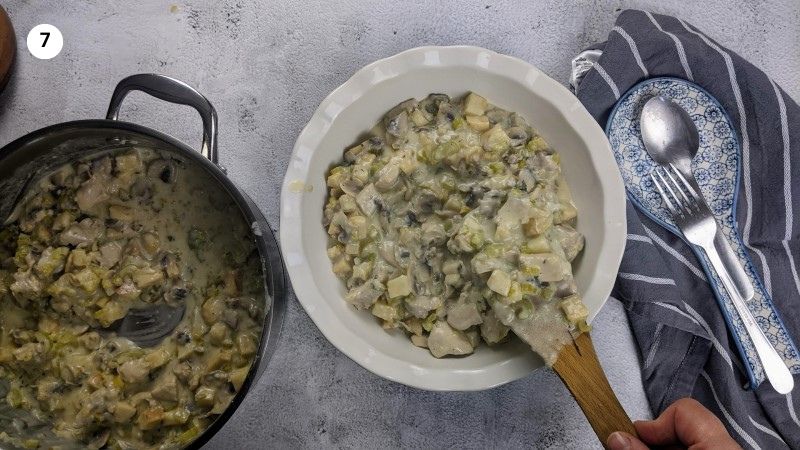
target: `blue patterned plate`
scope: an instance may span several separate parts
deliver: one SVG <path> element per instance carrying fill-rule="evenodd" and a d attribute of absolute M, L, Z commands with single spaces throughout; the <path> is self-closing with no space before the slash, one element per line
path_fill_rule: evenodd
<path fill-rule="evenodd" d="M 672 99 L 689 113 L 699 132 L 700 142 L 699 150 L 692 162 L 692 169 L 706 201 L 743 265 L 755 288 L 755 296 L 747 303 L 765 334 L 783 357 L 793 374 L 800 374 L 800 357 L 756 271 L 746 252 L 735 222 L 735 216 L 740 167 L 740 150 L 738 141 L 729 117 L 720 104 L 702 88 L 685 80 L 674 78 L 655 78 L 644 81 L 630 89 L 619 101 L 610 116 L 606 130 L 629 197 L 637 208 L 664 228 L 681 237 L 649 175 L 658 166 L 647 154 L 641 138 L 639 119 L 642 107 L 649 98 L 659 95 Z M 758 386 L 765 378 L 760 362 L 728 295 L 704 253 L 690 245 L 702 265 L 708 279 L 713 280 L 712 286 L 726 321 L 736 339 L 737 346 L 747 364 L 748 373 L 752 386 Z"/>

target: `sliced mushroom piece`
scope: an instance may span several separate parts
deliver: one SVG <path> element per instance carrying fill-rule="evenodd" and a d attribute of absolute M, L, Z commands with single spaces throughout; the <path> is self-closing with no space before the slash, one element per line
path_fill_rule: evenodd
<path fill-rule="evenodd" d="M 150 371 L 150 367 L 144 359 L 135 359 L 124 363 L 117 369 L 123 381 L 132 384 L 140 383 L 147 380 Z"/>
<path fill-rule="evenodd" d="M 507 128 L 506 133 L 510 139 L 510 146 L 515 147 L 525 145 L 529 137 L 526 131 L 521 127 L 512 127 L 508 129 Z"/>
<path fill-rule="evenodd" d="M 536 178 L 531 170 L 526 168 L 519 171 L 518 178 L 522 189 L 529 193 L 535 189 L 536 185 Z"/>
<path fill-rule="evenodd" d="M 572 261 L 583 249 L 584 245 L 584 236 L 572 227 L 566 224 L 560 224 L 553 227 L 551 231 L 552 234 L 563 250 L 565 256 L 568 261 Z"/>
<path fill-rule="evenodd" d="M 426 318 L 430 312 L 442 307 L 444 303 L 441 297 L 437 296 L 416 296 L 412 295 L 405 299 L 406 310 L 414 316 L 421 319 Z"/>
<path fill-rule="evenodd" d="M 423 190 L 417 194 L 414 203 L 414 207 L 417 217 L 423 217 L 434 213 L 434 212 L 442 208 L 442 202 L 434 193 L 428 190 Z"/>
<path fill-rule="evenodd" d="M 376 153 L 383 149 L 384 141 L 380 136 L 372 136 L 361 144 L 368 152 Z"/>
<path fill-rule="evenodd" d="M 497 108 L 493 108 L 495 109 L 488 110 L 485 114 L 489 120 L 492 124 L 496 124 L 507 125 L 510 118 L 510 112 Z"/>
<path fill-rule="evenodd" d="M 124 245 L 121 241 L 112 241 L 102 245 L 99 249 L 100 255 L 98 258 L 98 262 L 105 268 L 111 268 L 119 262 L 121 258 Z"/>
<path fill-rule="evenodd" d="M 59 242 L 63 245 L 70 245 L 77 246 L 90 244 L 96 240 L 103 231 L 103 225 L 98 221 L 87 217 L 80 222 L 72 225 L 61 233 L 59 236 Z"/>
<path fill-rule="evenodd" d="M 437 122 L 443 124 L 452 123 L 456 116 L 457 111 L 455 107 L 451 103 L 447 102 L 443 102 L 439 104 L 437 115 Z"/>
<path fill-rule="evenodd" d="M 432 115 L 436 115 L 438 113 L 440 104 L 445 103 L 449 104 L 451 100 L 449 96 L 445 94 L 431 94 L 421 101 L 419 105 L 421 107 L 428 113 Z"/>
<path fill-rule="evenodd" d="M 481 196 L 477 203 L 479 212 L 484 216 L 489 218 L 494 217 L 497 211 L 500 207 L 505 197 L 505 192 L 498 190 L 490 190 Z"/>
<path fill-rule="evenodd" d="M 403 111 L 396 115 L 397 116 L 392 117 L 385 121 L 386 132 L 395 137 L 402 137 L 408 132 L 409 128 L 409 119 L 407 111 Z"/>
<path fill-rule="evenodd" d="M 97 174 L 91 177 L 90 179 L 83 183 L 76 193 L 75 199 L 79 207 L 82 211 L 90 211 L 97 205 L 108 200 L 110 196 L 108 192 L 108 178 Z"/>
<path fill-rule="evenodd" d="M 573 278 L 568 280 L 565 280 L 559 283 L 556 288 L 555 296 L 559 298 L 565 298 L 577 294 L 577 286 Z"/>
<path fill-rule="evenodd" d="M 481 314 L 478 308 L 478 304 L 467 299 L 460 299 L 457 301 L 448 303 L 446 310 L 447 312 L 447 321 L 454 329 L 463 331 L 475 325 L 480 325 L 483 321 Z"/>
<path fill-rule="evenodd" d="M 393 159 L 376 173 L 377 180 L 375 183 L 376 188 L 381 191 L 388 191 L 395 187 L 399 178 L 400 171 L 399 164 L 400 161 Z"/>
<path fill-rule="evenodd" d="M 464 355 L 472 353 L 474 348 L 466 335 L 461 331 L 453 329 L 446 321 L 439 320 L 433 325 L 427 342 L 429 349 L 434 357 L 440 358 L 447 355 Z"/>
<path fill-rule="evenodd" d="M 537 267 L 541 270 L 537 278 L 543 282 L 556 282 L 565 279 L 571 270 L 569 263 L 560 256 L 552 253 L 540 253 L 538 254 L 521 254 L 519 257 L 520 264 L 524 267 Z"/>
<path fill-rule="evenodd" d="M 346 294 L 345 299 L 347 302 L 360 309 L 364 309 L 368 308 L 374 304 L 385 290 L 376 288 L 375 283 L 369 282 L 363 283 L 363 285 L 351 290 Z"/>
<path fill-rule="evenodd" d="M 165 373 L 157 382 L 155 387 L 151 392 L 154 399 L 170 402 L 178 402 L 178 395 L 177 380 L 175 375 L 171 373 Z"/>
<path fill-rule="evenodd" d="M 481 334 L 484 340 L 489 344 L 494 344 L 503 340 L 508 334 L 510 328 L 502 323 L 497 317 L 493 309 L 490 309 L 484 316 L 480 328 Z"/>
<path fill-rule="evenodd" d="M 528 159 L 528 167 L 531 168 L 536 179 L 544 182 L 549 183 L 557 179 L 560 175 L 560 166 L 556 156 L 547 154 L 543 152 L 537 152 L 534 156 Z"/>
<path fill-rule="evenodd" d="M 372 215 L 378 207 L 378 203 L 380 200 L 380 195 L 377 191 L 372 183 L 370 183 L 355 195 L 356 201 L 364 214 L 368 216 Z"/>
<path fill-rule="evenodd" d="M 166 184 L 171 184 L 176 181 L 177 169 L 175 161 L 170 159 L 156 159 L 149 164 L 147 170 L 147 175 L 153 180 L 157 179 Z"/>
<path fill-rule="evenodd" d="M 448 237 L 443 224 L 441 221 L 429 220 L 421 225 L 422 235 L 422 242 L 427 246 L 431 246 L 440 245 L 446 242 Z"/>
<path fill-rule="evenodd" d="M 399 263 L 395 256 L 396 245 L 394 241 L 388 240 L 383 240 L 378 246 L 378 251 L 381 257 L 387 262 L 393 266 L 399 267 Z"/>

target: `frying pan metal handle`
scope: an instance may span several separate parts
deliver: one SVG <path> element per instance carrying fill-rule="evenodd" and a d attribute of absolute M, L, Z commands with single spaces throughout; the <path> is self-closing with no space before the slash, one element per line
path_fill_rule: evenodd
<path fill-rule="evenodd" d="M 203 124 L 203 140 L 200 153 L 212 162 L 218 165 L 217 140 L 218 121 L 216 111 L 208 99 L 186 83 L 167 76 L 156 74 L 137 74 L 125 78 L 118 83 L 112 96 L 106 118 L 110 120 L 118 120 L 121 103 L 130 91 L 141 91 L 166 102 L 185 105 L 192 107 L 200 114 Z"/>

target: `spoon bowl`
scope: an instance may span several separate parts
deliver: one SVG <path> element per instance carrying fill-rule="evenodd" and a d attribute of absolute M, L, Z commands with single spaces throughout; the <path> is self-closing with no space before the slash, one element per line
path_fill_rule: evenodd
<path fill-rule="evenodd" d="M 158 345 L 165 338 L 171 334 L 184 317 L 186 309 L 186 305 L 182 303 L 176 306 L 160 304 L 139 308 L 133 308 L 121 319 L 101 331 L 114 332 L 120 337 L 126 338 L 141 347 L 152 347 Z"/>
<path fill-rule="evenodd" d="M 699 148 L 699 135 L 696 127 L 688 113 L 676 103 L 669 99 L 662 96 L 655 96 L 646 102 L 642 110 L 640 120 L 642 138 L 648 153 L 656 162 L 662 165 L 673 163 L 685 174 L 690 170 L 689 165 Z"/>

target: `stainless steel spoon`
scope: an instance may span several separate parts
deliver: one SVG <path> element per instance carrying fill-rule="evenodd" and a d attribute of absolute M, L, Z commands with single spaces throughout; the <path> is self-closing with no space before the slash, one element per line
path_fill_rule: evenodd
<path fill-rule="evenodd" d="M 131 308 L 124 317 L 116 322 L 112 323 L 110 327 L 101 330 L 116 332 L 117 336 L 126 338 L 141 347 L 151 347 L 157 345 L 167 336 L 173 332 L 184 316 L 186 305 L 182 303 L 177 306 L 171 306 L 164 304 L 160 304 L 139 308 Z"/>
<path fill-rule="evenodd" d="M 665 97 L 657 96 L 647 101 L 641 113 L 641 131 L 647 152 L 656 162 L 663 166 L 674 165 L 686 179 L 695 191 L 702 194 L 691 169 L 691 162 L 699 148 L 699 137 L 698 132 L 688 113 L 675 103 Z M 754 288 L 729 242 L 718 227 L 713 243 L 727 269 L 740 296 L 747 301 L 755 295 Z M 710 215 L 712 214 L 706 203 L 702 201 L 701 206 Z"/>
<path fill-rule="evenodd" d="M 691 161 L 699 149 L 699 139 L 698 132 L 688 113 L 669 99 L 658 96 L 647 101 L 641 113 L 640 121 L 642 136 L 647 152 L 656 162 L 665 167 L 673 166 L 684 178 L 695 192 L 700 193 L 699 200 L 703 200 L 701 191 L 692 173 Z M 712 247 L 708 245 L 705 249 L 712 261 L 712 265 L 722 281 L 753 345 L 768 379 L 777 392 L 785 394 L 793 390 L 793 379 L 787 366 L 767 338 L 747 306 L 746 302 L 754 296 L 754 289 L 740 262 L 717 224 Z M 714 217 L 705 201 L 699 201 L 691 215 L 703 215 L 711 221 L 706 224 L 715 225 Z M 714 254 L 718 254 L 720 258 L 711 258 Z M 691 236 L 690 230 L 686 230 L 687 236 Z"/>

